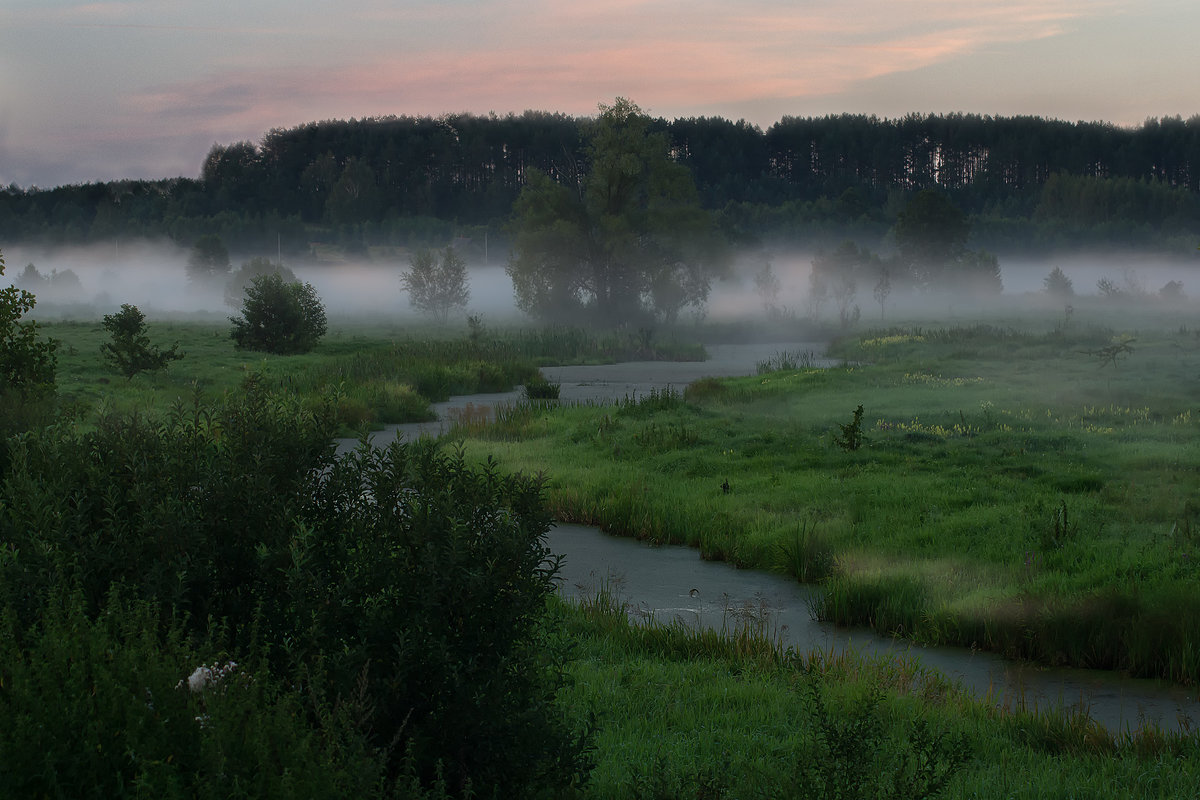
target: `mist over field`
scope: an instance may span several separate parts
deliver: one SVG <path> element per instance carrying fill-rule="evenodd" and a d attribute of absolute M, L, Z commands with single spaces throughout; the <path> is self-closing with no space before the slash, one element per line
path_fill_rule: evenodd
<path fill-rule="evenodd" d="M 98 319 L 129 302 L 149 317 L 187 315 L 222 319 L 238 311 L 225 303 L 220 289 L 199 287 L 189 282 L 184 268 L 190 251 L 170 242 L 119 241 L 89 246 L 34 247 L 16 246 L 6 249 L 4 283 L 21 284 L 20 275 L 31 262 L 44 280 L 34 291 L 39 302 L 31 317 L 47 319 Z M 1200 294 L 1200 264 L 1180 260 L 1099 253 L 1065 255 L 1043 259 L 1001 259 L 1002 292 L 998 295 L 947 294 L 894 287 L 882 308 L 873 294 L 873 277 L 861 277 L 851 304 L 859 306 L 859 326 L 877 324 L 892 318 L 918 318 L 929 315 L 960 317 L 1062 307 L 1065 299 L 1046 294 L 1045 277 L 1057 266 L 1070 281 L 1077 299 L 1102 297 L 1098 282 L 1106 279 L 1122 298 L 1141 302 L 1192 303 Z M 779 290 L 769 304 L 786 317 L 836 321 L 839 315 L 833 299 L 813 303 L 810 280 L 817 251 L 747 252 L 734 259 L 727 276 L 713 280 L 708 303 L 702 313 L 684 312 L 681 322 L 762 319 L 769 303 L 756 286 L 753 275 L 768 261 L 779 281 Z M 379 320 L 418 323 L 428 319 L 413 309 L 399 277 L 409 266 L 407 255 L 392 260 L 348 260 L 344 262 L 284 261 L 300 280 L 314 285 L 332 321 Z M 516 309 L 512 283 L 501 263 L 468 264 L 469 303 L 457 317 L 480 313 L 491 323 L 533 323 Z M 1167 299 L 1160 293 L 1172 281 L 1182 287 L 1182 294 Z M 69 272 L 78 277 L 78 282 L 52 280 Z M 232 258 L 235 271 L 247 258 Z"/>
<path fill-rule="evenodd" d="M 51 280 L 35 291 L 39 302 L 31 316 L 46 318 L 96 319 L 117 309 L 124 303 L 135 305 L 149 317 L 178 314 L 227 316 L 238 311 L 225 303 L 221 289 L 199 287 L 188 280 L 185 267 L 190 251 L 171 243 L 119 241 L 96 246 L 43 248 L 19 246 L 5 249 L 6 270 L 2 280 L 5 284 L 17 284 L 27 264 L 32 263 L 44 279 L 69 271 L 79 277 L 78 287 L 58 289 Z M 412 308 L 400 281 L 401 273 L 409 268 L 407 257 L 395 262 L 350 261 L 341 263 L 283 262 L 303 282 L 311 283 L 319 294 L 331 319 L 366 318 L 421 321 L 422 316 Z M 482 314 L 494 322 L 517 317 L 511 282 L 500 264 L 487 266 L 469 265 L 468 280 L 471 296 L 465 313 Z M 232 266 L 234 271 L 248 258 L 234 257 Z"/>

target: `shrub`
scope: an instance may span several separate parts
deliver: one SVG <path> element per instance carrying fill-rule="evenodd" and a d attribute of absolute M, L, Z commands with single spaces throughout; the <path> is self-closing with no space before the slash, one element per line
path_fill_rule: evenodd
<path fill-rule="evenodd" d="M 24 391 L 53 384 L 56 365 L 55 353 L 56 343 L 52 340 L 38 340 L 38 325 L 33 321 L 21 322 L 20 318 L 35 306 L 36 298 L 31 292 L 11 286 L 0 289 L 0 381 L 0 393 L 6 394 L 11 390 Z M 4 275 L 4 259 L 0 254 L 0 276 Z"/>
<path fill-rule="evenodd" d="M 114 586 L 133 602 L 149 604 L 164 636 L 177 632 L 201 643 L 212 636 L 210 620 L 220 620 L 222 648 L 239 663 L 266 652 L 262 675 L 293 718 L 303 696 L 303 718 L 318 738 L 329 724 L 350 726 L 337 734 L 384 766 L 393 790 L 471 792 L 518 797 L 584 780 L 586 747 L 554 702 L 567 655 L 543 628 L 545 607 L 558 565 L 543 542 L 550 523 L 540 479 L 502 475 L 494 463 L 477 468 L 429 443 L 374 449 L 366 442 L 345 457 L 333 455 L 333 405 L 308 410 L 297 399 L 272 397 L 253 379 L 242 394 L 219 406 L 178 406 L 164 423 L 126 417 L 105 417 L 92 431 L 46 428 L 21 438 L 0 487 L 0 610 L 18 640 L 48 617 L 63 586 L 77 593 L 80 619 L 105 620 Z M 112 706 L 97 712 L 106 721 L 135 710 L 143 689 L 117 682 Z M 246 731 L 245 752 L 213 756 L 239 762 L 273 734 Z M 86 771 L 58 792 L 68 795 L 84 791 Z M 148 644 L 135 645 L 147 659 Z"/>
<path fill-rule="evenodd" d="M 255 277 L 245 292 L 241 318 L 230 317 L 233 327 L 231 334 L 238 349 L 257 350 L 275 354 L 296 354 L 310 351 L 326 333 L 327 322 L 324 308 L 312 285 L 286 281 L 277 272 Z"/>

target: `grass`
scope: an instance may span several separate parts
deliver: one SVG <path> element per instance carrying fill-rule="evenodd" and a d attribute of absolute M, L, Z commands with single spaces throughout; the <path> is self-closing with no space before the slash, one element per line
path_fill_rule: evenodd
<path fill-rule="evenodd" d="M 44 335 L 58 340 L 58 393 L 66 408 L 87 417 L 100 409 L 148 414 L 160 413 L 176 402 L 190 400 L 196 391 L 215 397 L 234 389 L 253 373 L 275 387 L 307 397 L 315 404 L 324 395 L 335 395 L 341 424 L 349 431 L 381 424 L 432 420 L 430 404 L 455 395 L 506 391 L 523 384 L 547 395 L 557 388 L 540 377 L 538 366 L 565 363 L 598 363 L 634 359 L 702 359 L 703 347 L 637 333 L 597 333 L 571 328 L 527 329 L 486 329 L 478 324 L 459 337 L 439 330 L 385 326 L 331 325 L 331 331 L 310 354 L 277 356 L 234 349 L 227 325 L 215 322 L 147 321 L 150 341 L 165 346 L 178 342 L 185 358 L 166 369 L 125 379 L 113 372 L 100 357 L 100 345 L 110 338 L 99 321 L 57 321 L 40 323 Z"/>
<path fill-rule="evenodd" d="M 691 797 L 922 796 L 912 761 L 913 752 L 924 752 L 927 764 L 945 775 L 944 796 L 970 798 L 1113 797 L 1191 797 L 1200 792 L 1200 754 L 1195 737 L 1151 730 L 1114 736 L 1078 714 L 1030 714 L 1018 708 L 992 708 L 970 700 L 936 673 L 908 660 L 880 661 L 855 655 L 784 652 L 758 629 L 732 629 L 723 634 L 690 631 L 679 625 L 631 624 L 618 598 L 602 590 L 576 607 L 558 603 L 553 610 L 554 624 L 576 644 L 571 685 L 560 695 L 575 714 L 598 708 L 596 763 L 587 798 Z M 869 785 L 896 772 L 899 765 L 909 766 L 901 790 Z M 836 778 L 840 795 L 821 783 L 823 778 Z M 853 780 L 867 782 L 854 793 Z"/>
<path fill-rule="evenodd" d="M 701 382 L 679 397 L 509 413 L 497 428 L 478 428 L 469 446 L 515 469 L 543 470 L 551 476 L 550 500 L 559 519 L 598 525 L 645 540 L 691 544 L 706 557 L 797 575 L 810 559 L 808 542 L 796 539 L 800 525 L 822 552 L 812 577 L 827 576 L 823 617 L 929 642 L 976 646 L 1047 663 L 1114 669 L 1187 683 L 1200 681 L 1200 460 L 1200 342 L 1190 330 L 1138 331 L 1136 349 L 1114 365 L 1094 352 L 1119 334 L 1096 327 L 1067 335 L 990 326 L 957 328 L 892 328 L 837 342 L 833 353 L 853 366 L 823 370 L 794 365 L 746 378 Z M 847 421 L 863 406 L 859 447 L 844 447 Z"/>

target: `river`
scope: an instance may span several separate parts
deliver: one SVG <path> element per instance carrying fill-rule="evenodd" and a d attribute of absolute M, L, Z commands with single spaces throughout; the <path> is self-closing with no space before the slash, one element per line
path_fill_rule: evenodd
<path fill-rule="evenodd" d="M 1194 692 L 1165 682 L 1127 678 L 1111 672 L 1054 668 L 1006 660 L 994 654 L 955 647 L 923 647 L 877 635 L 868 629 L 844 628 L 813 620 L 808 607 L 817 589 L 780 576 L 702 560 L 695 549 L 678 546 L 653 546 L 584 526 L 560 524 L 549 534 L 549 547 L 565 557 L 560 575 L 562 595 L 572 599 L 605 587 L 627 605 L 631 616 L 721 629 L 752 616 L 784 645 L 830 653 L 852 650 L 871 656 L 893 658 L 901 656 L 942 673 L 980 699 L 1007 707 L 1081 709 L 1110 730 L 1119 731 L 1151 723 L 1169 731 L 1188 727 L 1200 719 L 1200 704 Z M 824 352 L 821 343 L 786 342 L 765 344 L 711 346 L 706 362 L 636 362 L 612 365 L 548 367 L 541 370 L 548 381 L 560 383 L 560 402 L 606 402 L 670 387 L 680 391 L 700 377 L 725 377 L 752 374 L 757 363 L 782 352 Z M 467 407 L 488 408 L 521 400 L 520 391 L 455 398 L 435 405 L 438 421 L 390 426 L 372 435 L 372 442 L 382 445 L 399 436 L 410 438 L 444 433 L 456 412 Z M 354 447 L 354 440 L 338 440 L 339 451 Z M 818 358 L 813 366 L 829 365 Z"/>

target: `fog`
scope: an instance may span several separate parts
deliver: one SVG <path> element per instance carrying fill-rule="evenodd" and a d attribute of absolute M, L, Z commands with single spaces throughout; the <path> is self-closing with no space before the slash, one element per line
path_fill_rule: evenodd
<path fill-rule="evenodd" d="M 859 325 L 878 325 L 881 319 L 915 319 L 977 316 L 984 319 L 1026 310 L 1061 311 L 1067 302 L 1104 307 L 1110 316 L 1118 316 L 1122 308 L 1154 306 L 1195 309 L 1200 299 L 1200 259 L 1170 259 L 1159 256 L 1142 256 L 1079 253 L 1043 258 L 1000 258 L 1002 294 L 910 290 L 894 284 L 882 310 L 873 294 L 877 273 L 858 278 L 851 306 L 859 306 Z M 815 251 L 791 250 L 747 253 L 736 259 L 728 279 L 713 282 L 706 316 L 714 321 L 764 317 L 769 303 L 756 289 L 754 276 L 768 261 L 781 287 L 772 304 L 783 316 L 815 317 L 826 322 L 838 322 L 837 302 L 831 297 L 815 305 L 809 289 Z M 1045 284 L 1048 274 L 1058 267 L 1071 282 L 1074 296 L 1070 299 L 1048 295 Z M 1172 280 L 1182 286 L 1182 296 L 1167 298 L 1159 293 Z M 1097 284 L 1105 278 L 1120 295 L 1114 299 L 1103 294 Z"/>
<path fill-rule="evenodd" d="M 45 281 L 34 289 L 39 303 L 31 317 L 43 319 L 98 319 L 126 302 L 137 306 L 149 319 L 179 316 L 222 320 L 237 311 L 226 305 L 220 289 L 202 290 L 188 282 L 185 266 L 190 251 L 171 243 L 121 241 L 90 247 L 6 247 L 6 272 L 0 283 L 17 283 L 26 265 L 32 263 L 43 278 L 78 276 L 78 284 L 68 280 Z M 895 285 L 882 310 L 873 295 L 874 276 L 860 277 L 850 305 L 859 307 L 858 326 L 880 324 L 879 320 L 987 316 L 1024 309 L 1061 310 L 1065 300 L 1046 295 L 1043 281 L 1056 266 L 1072 281 L 1076 302 L 1086 306 L 1088 297 L 1100 298 L 1097 282 L 1106 278 L 1123 299 L 1193 308 L 1200 297 L 1200 263 L 1147 257 L 1078 254 L 1047 259 L 1001 259 L 1002 294 L 977 296 L 908 291 Z M 760 320 L 766 316 L 767 299 L 756 290 L 754 275 L 768 261 L 779 282 L 779 292 L 769 300 L 779 318 L 838 322 L 840 313 L 834 298 L 815 304 L 809 292 L 814 251 L 747 252 L 734 260 L 727 278 L 715 280 L 704 312 L 684 311 L 683 321 Z M 315 286 L 334 324 L 357 320 L 419 323 L 425 319 L 412 308 L 399 276 L 409 266 L 406 256 L 388 260 L 323 263 L 284 260 L 298 278 Z M 465 314 L 479 314 L 492 323 L 529 321 L 516 310 L 511 282 L 500 264 L 467 266 L 470 298 Z M 1180 282 L 1184 296 L 1169 302 L 1159 292 L 1170 281 Z M 235 268 L 254 255 L 272 257 L 276 254 L 239 254 L 232 259 Z"/>
<path fill-rule="evenodd" d="M 50 282 L 34 290 L 39 304 L 30 317 L 47 319 L 98 319 L 126 303 L 136 305 L 148 318 L 188 316 L 225 318 L 238 311 L 225 303 L 221 288 L 203 289 L 189 282 L 185 266 L 191 251 L 171 243 L 122 242 L 86 247 L 8 247 L 3 250 L 6 266 L 0 285 L 17 283 L 27 264 L 32 263 L 43 278 L 70 271 L 80 278 L 76 289 L 58 289 Z M 402 288 L 399 275 L 409 267 L 408 261 L 322 263 L 284 260 L 300 280 L 312 284 L 320 296 L 331 321 L 362 320 L 419 321 L 423 319 L 411 306 L 407 293 Z M 509 320 L 518 317 L 511 283 L 502 266 L 469 266 L 468 282 L 471 296 L 465 313 L 481 314 L 491 321 Z M 231 259 L 235 270 L 252 255 L 238 255 Z M 274 253 L 263 253 L 263 257 L 276 258 Z"/>

